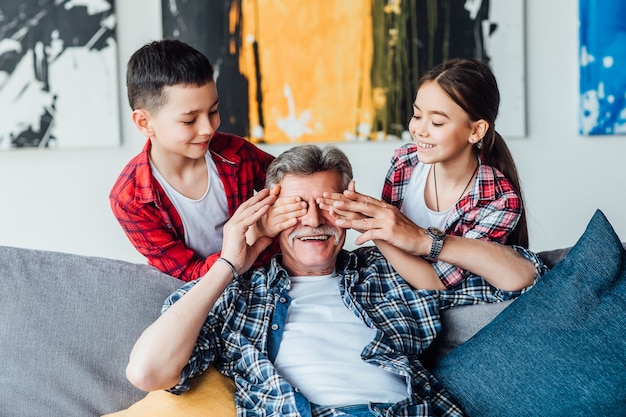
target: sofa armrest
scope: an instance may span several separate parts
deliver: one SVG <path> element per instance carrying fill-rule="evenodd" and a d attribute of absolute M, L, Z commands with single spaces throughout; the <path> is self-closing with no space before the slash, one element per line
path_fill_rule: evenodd
<path fill-rule="evenodd" d="M 125 408 L 145 395 L 126 380 L 125 369 L 130 351 L 139 335 L 160 313 L 160 307 L 167 296 L 181 285 L 180 281 L 163 274 L 149 266 L 108 259 L 0 246 L 0 278 L 5 287 L 0 293 L 0 355 L 3 367 L 0 379 L 0 410 L 10 410 L 13 417 L 55 415 L 78 416 L 97 416 Z"/>

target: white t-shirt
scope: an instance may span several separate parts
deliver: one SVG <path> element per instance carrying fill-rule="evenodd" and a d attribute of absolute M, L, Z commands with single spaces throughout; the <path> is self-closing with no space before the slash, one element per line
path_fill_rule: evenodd
<path fill-rule="evenodd" d="M 228 219 L 228 208 L 225 190 L 214 163 L 208 151 L 205 155 L 208 175 L 208 186 L 204 195 L 198 200 L 191 199 L 183 195 L 171 186 L 158 171 L 150 161 L 151 172 L 164 189 L 166 194 L 170 198 L 182 220 L 185 234 L 184 238 L 185 244 L 200 256 L 205 257 L 220 251 L 222 247 L 224 225 Z"/>
<path fill-rule="evenodd" d="M 413 221 L 417 225 L 424 228 L 433 226 L 443 230 L 446 222 L 454 208 L 454 205 L 446 210 L 440 212 L 434 211 L 427 207 L 424 196 L 426 181 L 432 164 L 418 163 L 413 171 L 405 192 L 400 211 Z"/>
<path fill-rule="evenodd" d="M 321 405 L 335 407 L 373 402 L 394 403 L 400 401 L 408 396 L 407 384 L 404 378 L 362 360 L 360 355 L 365 346 L 373 340 L 377 331 L 368 327 L 351 311 L 344 304 L 340 294 L 337 276 L 333 274 L 325 276 L 314 276 L 292 277 L 292 285 L 289 294 L 292 299 L 289 309 L 282 339 L 276 359 L 274 363 L 278 371 L 311 402 Z"/>

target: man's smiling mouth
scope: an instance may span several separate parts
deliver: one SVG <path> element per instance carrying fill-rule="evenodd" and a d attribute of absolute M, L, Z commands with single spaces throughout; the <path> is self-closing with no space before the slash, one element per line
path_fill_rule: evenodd
<path fill-rule="evenodd" d="M 333 237 L 335 241 L 335 245 L 339 244 L 340 238 L 339 231 L 326 225 L 313 228 L 305 228 L 298 230 L 292 232 L 289 236 L 289 241 L 292 246 L 296 239 L 302 242 L 322 242 L 330 240 Z"/>
<path fill-rule="evenodd" d="M 331 237 L 328 235 L 317 235 L 315 236 L 303 236 L 298 238 L 299 240 L 304 241 L 312 241 L 310 240 L 325 241 L 327 240 Z"/>

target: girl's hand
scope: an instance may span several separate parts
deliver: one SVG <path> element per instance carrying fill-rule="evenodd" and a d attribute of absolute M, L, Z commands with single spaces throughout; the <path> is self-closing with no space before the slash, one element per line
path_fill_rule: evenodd
<path fill-rule="evenodd" d="M 329 211 L 335 218 L 336 225 L 345 228 L 351 228 L 361 233 L 357 238 L 355 244 L 360 245 L 369 241 L 383 241 L 408 253 L 418 256 L 427 255 L 430 247 L 428 239 L 422 228 L 415 224 L 394 206 L 367 195 L 356 192 L 353 185 L 342 194 L 335 194 L 325 193 L 323 197 L 317 200 L 321 208 Z"/>
<path fill-rule="evenodd" d="M 351 181 L 347 190 L 342 193 L 333 193 L 325 192 L 322 197 L 317 198 L 316 201 L 320 209 L 328 211 L 336 220 L 340 220 L 340 222 L 335 225 L 345 228 L 352 228 L 360 232 L 364 231 L 357 229 L 353 223 L 347 225 L 343 220 L 355 220 L 369 218 L 362 213 L 358 211 L 358 206 L 347 204 L 351 201 L 355 201 L 359 198 L 366 196 L 355 192 L 355 181 Z"/>

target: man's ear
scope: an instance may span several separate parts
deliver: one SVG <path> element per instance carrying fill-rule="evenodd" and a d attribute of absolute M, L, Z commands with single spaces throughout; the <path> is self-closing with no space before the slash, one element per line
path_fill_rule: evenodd
<path fill-rule="evenodd" d="M 146 137 L 150 137 L 154 136 L 154 131 L 151 124 L 150 120 L 151 118 L 150 113 L 143 109 L 137 109 L 133 111 L 132 116 L 131 116 L 134 123 L 140 132 Z"/>
<path fill-rule="evenodd" d="M 489 124 L 485 119 L 481 119 L 472 123 L 472 132 L 468 141 L 473 144 L 481 141 L 487 132 L 489 128 Z"/>

